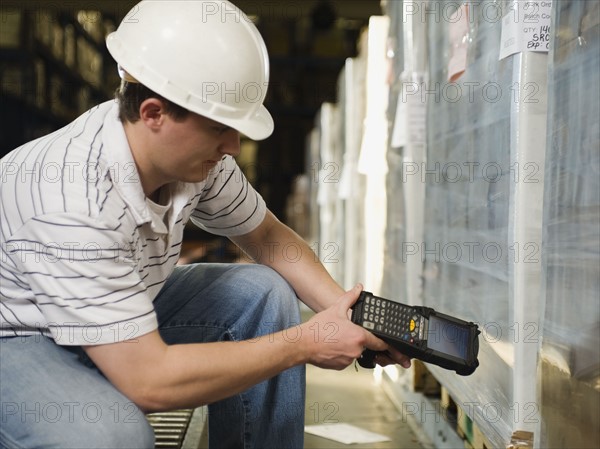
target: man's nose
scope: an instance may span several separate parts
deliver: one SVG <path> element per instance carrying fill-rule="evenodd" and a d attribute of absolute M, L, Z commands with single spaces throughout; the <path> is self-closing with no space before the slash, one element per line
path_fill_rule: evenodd
<path fill-rule="evenodd" d="M 239 155 L 241 150 L 240 143 L 240 136 L 239 132 L 233 129 L 230 129 L 223 133 L 221 139 L 222 139 L 221 143 L 219 147 L 219 151 L 223 154 L 228 155 L 235 157 Z"/>

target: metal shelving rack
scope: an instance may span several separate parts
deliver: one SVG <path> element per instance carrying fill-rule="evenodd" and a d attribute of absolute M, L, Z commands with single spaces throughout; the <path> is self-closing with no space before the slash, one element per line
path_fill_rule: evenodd
<path fill-rule="evenodd" d="M 111 97 L 113 88 L 117 86 L 118 80 L 114 64 L 103 43 L 104 36 L 113 28 L 114 21 L 95 11 L 86 11 L 11 9 L 3 8 L 0 41 L 0 117 L 7 128 L 0 139 L 0 157 L 17 146 L 61 127 L 92 106 Z"/>

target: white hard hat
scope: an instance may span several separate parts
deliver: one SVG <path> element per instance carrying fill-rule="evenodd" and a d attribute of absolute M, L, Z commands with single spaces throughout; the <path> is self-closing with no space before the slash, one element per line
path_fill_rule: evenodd
<path fill-rule="evenodd" d="M 184 108 L 233 128 L 255 140 L 265 139 L 274 131 L 273 119 L 263 104 L 267 90 L 269 78 L 269 61 L 266 46 L 259 32 L 247 16 L 233 4 L 224 0 L 194 0 L 172 1 L 145 0 L 137 4 L 124 18 L 117 30 L 108 36 L 106 42 L 109 51 L 120 67 L 132 77 L 156 93 Z"/>

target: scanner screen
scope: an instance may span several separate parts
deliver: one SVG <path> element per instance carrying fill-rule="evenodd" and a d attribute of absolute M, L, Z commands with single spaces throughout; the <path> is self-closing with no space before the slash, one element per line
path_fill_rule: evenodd
<path fill-rule="evenodd" d="M 459 358 L 463 360 L 467 358 L 467 352 L 469 333 L 468 329 L 443 319 L 436 316 L 430 316 L 429 321 L 428 340 L 427 345 L 430 349 Z"/>

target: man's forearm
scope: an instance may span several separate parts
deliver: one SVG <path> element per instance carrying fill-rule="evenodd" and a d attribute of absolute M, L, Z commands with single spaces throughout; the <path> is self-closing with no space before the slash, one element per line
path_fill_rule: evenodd
<path fill-rule="evenodd" d="M 163 342 L 157 332 L 143 336 L 136 341 L 89 347 L 85 350 L 110 381 L 130 399 L 146 412 L 192 407 L 214 402 L 236 394 L 293 366 L 305 363 L 309 360 L 310 342 L 306 331 L 298 327 L 246 341 L 167 345 Z"/>
<path fill-rule="evenodd" d="M 283 241 L 287 241 L 294 245 L 294 251 L 300 255 L 290 259 L 283 251 L 279 251 L 279 258 L 274 258 L 270 266 L 281 274 L 292 286 L 301 300 L 312 309 L 318 312 L 330 306 L 345 292 L 332 278 L 316 255 L 304 240 L 292 233 L 283 236 Z"/>
<path fill-rule="evenodd" d="M 301 300 L 317 312 L 325 309 L 335 302 L 345 291 L 332 278 L 314 252 L 300 236 L 273 216 L 271 212 L 267 212 L 264 222 L 257 230 L 250 234 L 233 238 L 232 240 L 251 255 L 256 262 L 269 266 L 281 274 L 292 286 Z"/>

